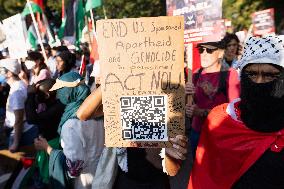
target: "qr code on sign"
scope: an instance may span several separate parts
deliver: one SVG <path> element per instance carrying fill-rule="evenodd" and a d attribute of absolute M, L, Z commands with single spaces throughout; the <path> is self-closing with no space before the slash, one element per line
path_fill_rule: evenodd
<path fill-rule="evenodd" d="M 167 132 L 167 95 L 150 95 L 148 96 L 124 96 L 120 98 L 120 113 L 122 125 L 122 136 L 124 140 L 139 141 L 168 141 Z"/>

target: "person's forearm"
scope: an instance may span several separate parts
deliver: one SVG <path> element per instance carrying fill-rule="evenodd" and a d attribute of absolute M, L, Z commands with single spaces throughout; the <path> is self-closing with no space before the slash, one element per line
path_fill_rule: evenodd
<path fill-rule="evenodd" d="M 77 117 L 81 120 L 86 120 L 90 118 L 95 114 L 98 109 L 102 104 L 102 96 L 101 87 L 99 87 L 88 96 L 85 100 L 80 107 L 77 112 Z"/>
<path fill-rule="evenodd" d="M 19 122 L 15 123 L 14 128 L 15 133 L 14 134 L 14 144 L 15 144 L 19 145 L 22 134 L 23 128 L 23 122 L 21 121 L 17 121 Z"/>
<path fill-rule="evenodd" d="M 37 116 L 36 107 L 37 109 L 35 99 L 36 98 L 35 94 L 28 94 L 28 97 L 25 104 L 26 121 L 30 124 L 40 124 L 37 121 Z"/>

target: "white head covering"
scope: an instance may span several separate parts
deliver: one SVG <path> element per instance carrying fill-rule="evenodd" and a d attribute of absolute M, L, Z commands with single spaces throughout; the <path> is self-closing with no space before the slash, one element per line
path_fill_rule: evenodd
<path fill-rule="evenodd" d="M 4 59 L 0 60 L 0 67 L 3 67 L 15 74 L 18 75 L 20 73 L 21 69 L 21 67 L 17 59 Z"/>
<path fill-rule="evenodd" d="M 250 37 L 246 43 L 245 44 L 244 51 L 242 56 L 240 60 L 236 66 L 237 69 L 238 67 L 241 71 L 247 64 L 254 63 L 267 63 L 274 64 L 279 66 L 284 67 L 284 37 L 283 35 L 281 36 L 269 36 L 261 38 L 254 37 Z"/>

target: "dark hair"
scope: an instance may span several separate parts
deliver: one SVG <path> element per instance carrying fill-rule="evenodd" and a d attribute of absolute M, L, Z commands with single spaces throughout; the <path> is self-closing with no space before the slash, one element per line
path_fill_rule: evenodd
<path fill-rule="evenodd" d="M 227 32 L 222 40 L 220 40 L 224 43 L 225 49 L 229 43 L 233 40 L 236 40 L 239 46 L 240 41 L 237 35 L 233 33 L 229 33 Z M 238 55 L 240 55 L 239 49 L 238 47 L 237 54 Z"/>
<path fill-rule="evenodd" d="M 49 44 L 47 43 L 43 43 L 43 45 L 44 49 L 48 51 L 48 55 L 52 54 L 51 53 L 51 48 Z M 41 51 L 41 47 L 42 46 L 38 45 L 38 51 Z"/>
<path fill-rule="evenodd" d="M 232 40 L 236 40 L 238 44 L 239 42 L 240 44 L 240 41 L 236 34 L 232 33 L 229 33 L 227 32 L 222 40 L 227 47 L 227 44 L 231 42 Z"/>
<path fill-rule="evenodd" d="M 49 44 L 47 43 L 43 43 L 43 46 L 45 50 L 51 50 L 51 48 Z M 39 51 L 41 50 L 41 45 L 38 44 L 37 46 Z"/>
<path fill-rule="evenodd" d="M 39 71 L 43 69 L 47 69 L 47 65 L 44 63 L 44 59 L 42 54 L 36 51 L 32 51 L 28 53 L 28 58 L 26 59 L 34 61 L 39 61 Z M 39 72 L 38 73 L 39 75 Z"/>
<path fill-rule="evenodd" d="M 66 47 L 68 46 L 58 46 L 58 48 L 57 46 L 55 50 L 59 52 L 68 51 L 70 50 Z"/>
<path fill-rule="evenodd" d="M 48 78 L 50 79 L 46 79 L 38 81 L 36 84 L 39 85 L 39 89 L 46 92 L 49 92 L 49 88 L 50 90 L 55 83 L 57 81 L 54 79 Z"/>
<path fill-rule="evenodd" d="M 76 60 L 76 55 L 72 53 L 69 51 L 63 51 L 57 56 L 61 58 L 64 63 L 64 67 L 65 71 L 64 69 L 63 73 L 67 73 L 67 72 L 71 71 L 71 69 L 75 66 Z"/>

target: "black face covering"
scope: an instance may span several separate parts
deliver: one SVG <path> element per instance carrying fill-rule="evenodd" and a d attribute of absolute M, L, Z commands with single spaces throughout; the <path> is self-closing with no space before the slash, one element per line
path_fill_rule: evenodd
<path fill-rule="evenodd" d="M 247 127 L 260 132 L 273 132 L 281 130 L 284 126 L 284 96 L 281 94 L 284 89 L 284 85 L 280 85 L 283 83 L 283 79 L 277 79 L 270 82 L 264 83 L 256 83 L 252 81 L 245 73 L 242 73 L 241 78 L 241 101 L 240 106 L 241 114 L 241 118 Z"/>

